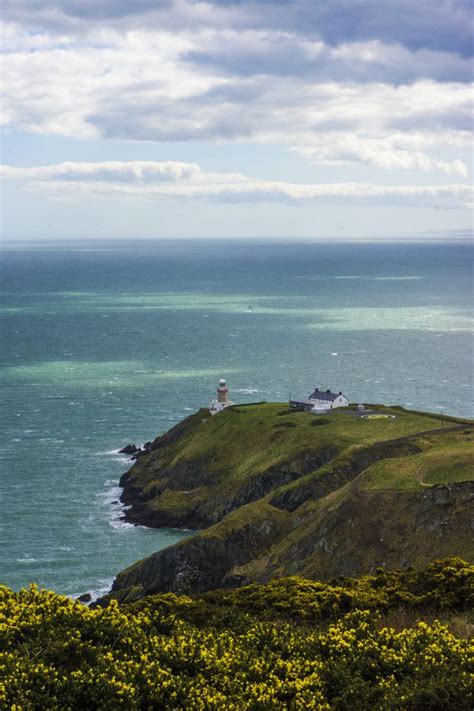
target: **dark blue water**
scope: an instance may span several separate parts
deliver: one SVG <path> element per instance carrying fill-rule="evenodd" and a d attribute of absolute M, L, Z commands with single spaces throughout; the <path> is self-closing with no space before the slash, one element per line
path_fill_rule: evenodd
<path fill-rule="evenodd" d="M 285 400 L 290 396 L 307 395 L 315 386 L 343 391 L 351 401 L 383 402 L 465 416 L 474 415 L 472 376 L 472 247 L 468 244 L 284 244 L 200 242 L 70 244 L 66 247 L 4 248 L 1 257 L 1 381 L 4 403 L 2 409 L 2 581 L 16 588 L 32 581 L 69 594 L 106 588 L 115 573 L 137 559 L 179 539 L 183 533 L 135 528 L 121 523 L 117 481 L 129 462 L 115 453 L 122 444 L 147 441 L 211 399 L 219 376 L 227 378 L 234 401 Z"/>

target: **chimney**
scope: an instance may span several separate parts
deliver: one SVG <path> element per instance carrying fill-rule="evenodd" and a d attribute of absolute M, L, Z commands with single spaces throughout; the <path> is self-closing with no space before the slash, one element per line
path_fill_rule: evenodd
<path fill-rule="evenodd" d="M 331 394 L 329 393 L 331 392 L 329 388 L 327 391 L 326 389 L 326 393 L 329 394 Z"/>
<path fill-rule="evenodd" d="M 340 392 L 337 394 L 342 395 L 342 391 L 338 391 Z"/>

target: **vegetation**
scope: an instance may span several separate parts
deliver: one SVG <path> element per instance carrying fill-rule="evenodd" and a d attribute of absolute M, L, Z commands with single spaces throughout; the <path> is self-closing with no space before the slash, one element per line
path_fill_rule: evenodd
<path fill-rule="evenodd" d="M 474 603 L 474 567 L 459 559 L 447 559 L 432 563 L 421 571 L 410 569 L 403 571 L 386 571 L 380 568 L 375 575 L 368 575 L 357 578 L 338 578 L 326 583 L 302 579 L 296 576 L 272 580 L 264 585 L 249 585 L 233 591 L 214 591 L 203 595 L 202 599 L 211 604 L 230 605 L 271 618 L 283 616 L 294 621 L 316 623 L 328 619 L 336 619 L 343 613 L 356 610 L 373 610 L 384 614 L 395 608 L 403 607 L 412 611 L 450 611 L 470 609 Z"/>
<path fill-rule="evenodd" d="M 212 418 L 206 409 L 197 412 L 154 441 L 152 447 L 122 478 L 128 521 L 151 526 L 171 526 L 204 530 L 171 548 L 160 551 L 118 573 L 110 594 L 123 603 L 157 592 L 196 593 L 291 575 L 328 580 L 337 575 L 361 575 L 381 566 L 389 568 L 424 565 L 435 558 L 458 556 L 473 562 L 474 552 L 469 503 L 474 492 L 472 461 L 474 456 L 473 425 L 470 421 L 375 405 L 376 419 L 370 419 L 353 408 L 339 409 L 321 416 L 294 410 L 279 402 L 230 407 Z"/>
<path fill-rule="evenodd" d="M 473 650 L 469 640 L 453 632 L 455 618 L 466 617 L 474 599 L 474 568 L 457 559 L 440 561 L 419 572 L 381 573 L 356 580 L 340 579 L 324 584 L 293 577 L 231 591 L 217 591 L 195 598 L 167 594 L 148 597 L 136 603 L 119 606 L 115 600 L 108 607 L 91 609 L 69 599 L 34 587 L 16 593 L 0 587 L 0 662 L 3 668 L 0 698 L 2 708 L 26 711 L 40 709 L 175 709 L 198 710 L 351 709 L 468 710 L 474 701 L 470 664 Z M 421 619 L 405 627 L 387 625 L 383 616 L 392 611 L 404 620 L 403 613 L 414 613 Z M 446 624 L 432 618 L 437 614 Z"/>
<path fill-rule="evenodd" d="M 175 465 L 180 461 L 204 462 L 217 477 L 216 482 L 221 480 L 223 470 L 234 479 L 242 479 L 248 475 L 264 471 L 278 462 L 295 458 L 311 449 L 320 448 L 325 445 L 335 445 L 341 450 L 347 446 L 397 438 L 427 430 L 439 429 L 442 423 L 437 415 L 420 414 L 398 408 L 376 406 L 377 411 L 393 417 L 374 420 L 357 416 L 352 409 L 335 411 L 328 416 L 322 417 L 289 409 L 282 410 L 282 403 L 262 403 L 254 405 L 229 407 L 217 416 L 211 417 L 203 410 L 188 418 L 183 428 L 178 425 L 179 435 L 166 446 L 141 459 L 138 464 L 150 464 L 159 454 L 160 468 Z M 312 428 L 316 422 L 326 425 L 316 434 Z M 452 418 L 451 426 L 465 421 Z M 279 428 L 290 431 L 275 432 Z"/>
<path fill-rule="evenodd" d="M 379 462 L 367 469 L 364 478 L 370 488 L 388 488 L 402 490 L 421 490 L 427 486 L 472 480 L 473 458 L 473 452 L 472 441 L 468 440 L 464 433 L 456 434 L 452 432 L 450 436 L 440 437 L 427 450 L 408 457 L 400 457 Z"/>
<path fill-rule="evenodd" d="M 334 411 L 323 417 L 283 407 L 282 403 L 261 403 L 253 405 L 230 407 L 216 416 L 210 416 L 207 410 L 201 410 L 180 423 L 168 433 L 156 439 L 150 453 L 140 457 L 121 482 L 125 489 L 125 503 L 133 505 L 127 515 L 131 521 L 151 526 L 177 526 L 193 528 L 205 528 L 223 517 L 233 508 L 259 498 L 253 490 L 257 481 L 260 497 L 299 477 L 315 472 L 336 457 L 349 456 L 354 447 L 361 447 L 439 429 L 443 424 L 437 416 L 407 411 L 402 408 L 375 407 L 384 417 L 377 419 L 364 418 L 352 409 Z M 467 422 L 450 418 L 449 426 Z M 278 477 L 275 472 L 288 474 Z"/>

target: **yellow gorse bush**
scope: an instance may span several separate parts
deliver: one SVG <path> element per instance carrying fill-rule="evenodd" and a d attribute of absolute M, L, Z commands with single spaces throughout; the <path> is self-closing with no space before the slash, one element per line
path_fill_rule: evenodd
<path fill-rule="evenodd" d="M 330 597 L 333 586 L 292 578 L 292 582 L 276 581 L 265 586 L 252 586 L 246 605 L 255 612 L 240 609 L 245 600 L 245 590 L 217 593 L 196 600 L 172 595 L 154 596 L 136 604 L 119 606 L 114 600 L 106 607 L 88 608 L 72 600 L 34 586 L 16 593 L 0 586 L 0 708 L 27 711 L 31 709 L 126 709 L 247 710 L 272 709 L 424 709 L 471 709 L 473 648 L 469 640 L 458 638 L 439 622 L 422 622 L 396 633 L 391 627 L 376 628 L 373 595 L 365 592 L 362 599 L 371 599 L 370 608 L 337 613 L 332 602 L 328 603 L 335 617 L 326 628 L 302 621 L 305 605 L 312 599 L 310 620 L 314 618 L 318 595 Z M 465 604 L 466 564 L 454 566 Z M 444 585 L 452 601 L 457 596 L 455 584 Z M 382 589 L 378 581 L 372 590 Z"/>

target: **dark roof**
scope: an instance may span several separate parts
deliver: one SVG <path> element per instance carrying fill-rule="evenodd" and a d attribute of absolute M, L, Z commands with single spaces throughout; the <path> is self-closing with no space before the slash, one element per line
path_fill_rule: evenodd
<path fill-rule="evenodd" d="M 321 391 L 315 388 L 315 391 L 308 397 L 313 400 L 318 399 L 316 400 L 330 401 L 334 401 L 342 393 L 334 393 L 326 391 Z"/>

